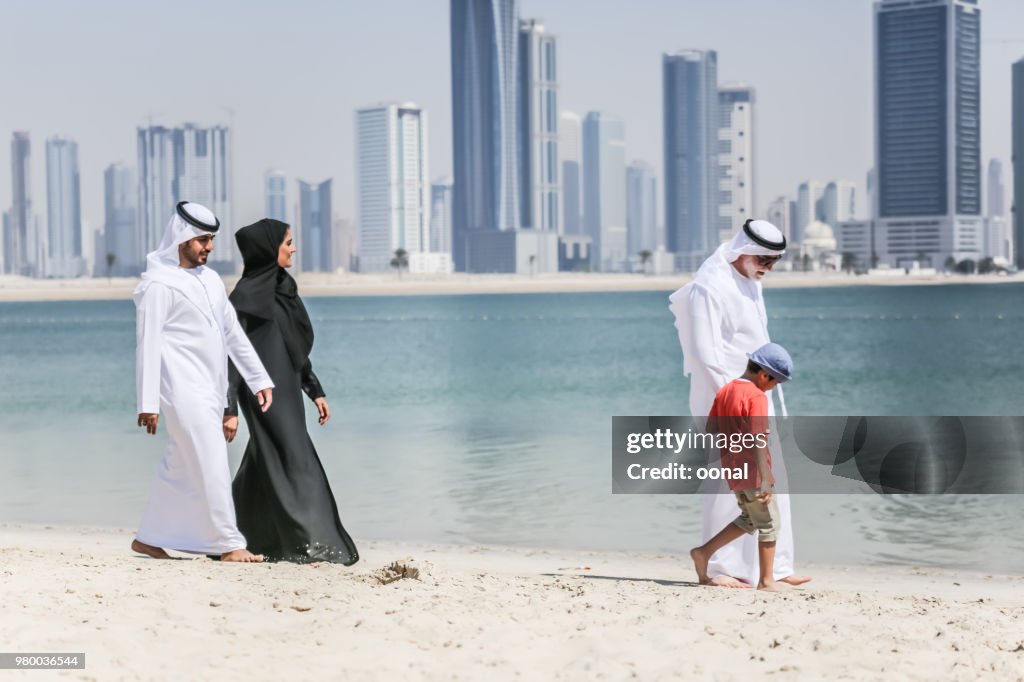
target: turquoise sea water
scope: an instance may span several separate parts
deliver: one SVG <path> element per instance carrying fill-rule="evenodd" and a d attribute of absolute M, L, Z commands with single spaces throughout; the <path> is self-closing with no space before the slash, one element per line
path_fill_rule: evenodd
<path fill-rule="evenodd" d="M 347 527 L 354 537 L 566 547 L 684 551 L 698 539 L 698 500 L 688 497 L 611 495 L 610 440 L 612 415 L 686 414 L 688 390 L 665 293 L 615 293 L 306 299 L 317 335 L 312 360 L 332 406 L 333 420 L 321 428 L 308 411 L 311 433 L 328 471 Z M 134 305 L 118 302 L 0 303 L 0 519 L 10 521 L 103 524 L 131 527 L 137 522 L 165 436 L 147 437 L 135 426 Z M 769 290 L 766 294 L 772 337 L 791 350 L 799 373 L 785 394 L 792 414 L 1015 415 L 1022 412 L 1024 284 Z M 873 496 L 799 495 L 793 501 L 798 557 L 826 562 L 943 564 L 1007 572 L 1024 572 L 1023 498 L 1019 496 Z M 235 468 L 246 440 L 244 426 L 230 452 Z"/>

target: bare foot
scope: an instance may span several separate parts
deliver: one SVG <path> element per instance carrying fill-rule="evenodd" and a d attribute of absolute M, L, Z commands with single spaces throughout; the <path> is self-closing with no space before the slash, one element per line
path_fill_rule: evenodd
<path fill-rule="evenodd" d="M 794 574 L 778 580 L 778 581 L 794 586 L 798 586 L 806 583 L 812 580 L 812 578 L 808 576 L 802 576 Z"/>
<path fill-rule="evenodd" d="M 164 549 L 141 542 L 135 538 L 131 544 L 132 551 L 148 556 L 155 559 L 172 559 L 172 557 L 166 553 Z"/>
<path fill-rule="evenodd" d="M 774 592 L 786 592 L 792 590 L 792 587 L 782 581 L 773 581 L 768 583 L 759 583 L 757 588 L 759 591 Z"/>
<path fill-rule="evenodd" d="M 694 567 L 697 574 L 699 584 L 704 585 L 709 584 L 707 573 L 707 569 L 709 558 L 698 548 L 694 548 L 690 550 L 690 556 L 694 564 Z"/>
<path fill-rule="evenodd" d="M 713 586 L 740 589 L 748 589 L 752 587 L 749 583 L 733 577 L 731 576 L 717 576 L 706 583 Z"/>
<path fill-rule="evenodd" d="M 232 550 L 221 555 L 220 560 L 226 562 L 253 563 L 262 562 L 264 558 L 263 555 L 256 555 L 243 548 L 243 549 Z"/>

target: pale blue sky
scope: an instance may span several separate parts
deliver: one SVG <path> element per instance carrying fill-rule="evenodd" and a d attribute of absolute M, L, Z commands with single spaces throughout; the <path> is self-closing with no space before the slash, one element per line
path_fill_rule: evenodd
<path fill-rule="evenodd" d="M 103 222 L 102 169 L 114 160 L 135 163 L 135 128 L 149 120 L 167 125 L 229 123 L 234 109 L 236 222 L 240 225 L 262 217 L 262 181 L 264 170 L 274 166 L 289 173 L 293 195 L 295 177 L 315 182 L 333 176 L 335 215 L 354 218 L 354 108 L 380 101 L 414 101 L 429 110 L 431 178 L 451 172 L 449 21 L 447 0 L 245 2 L 184 0 L 172 3 L 0 0 L 0 64 L 0 208 L 10 205 L 10 135 L 13 130 L 30 130 L 33 143 L 33 197 L 37 214 L 45 214 L 44 140 L 55 133 L 68 134 L 79 142 L 84 220 L 97 227 Z M 872 160 L 872 4 L 870 0 L 521 0 L 522 17 L 539 17 L 559 39 L 561 107 L 580 113 L 599 109 L 625 119 L 628 158 L 648 160 L 661 173 L 661 53 L 681 48 L 712 48 L 718 50 L 720 82 L 744 81 L 757 87 L 758 206 L 779 194 L 792 194 L 802 179 L 849 178 L 862 187 Z M 983 158 L 1001 157 L 1010 182 L 1010 65 L 1024 55 L 1024 1 L 981 0 L 983 15 L 982 80 Z"/>

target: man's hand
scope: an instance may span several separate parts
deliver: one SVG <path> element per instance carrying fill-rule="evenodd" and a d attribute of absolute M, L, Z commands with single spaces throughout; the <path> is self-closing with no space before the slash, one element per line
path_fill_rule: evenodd
<path fill-rule="evenodd" d="M 139 427 L 145 427 L 148 434 L 153 435 L 157 434 L 158 414 L 154 413 L 139 413 L 137 423 Z"/>
<path fill-rule="evenodd" d="M 256 395 L 258 402 L 262 407 L 261 411 L 265 413 L 270 407 L 272 403 L 272 388 L 265 388 L 257 393 Z"/>
<path fill-rule="evenodd" d="M 238 416 L 226 416 L 223 420 L 223 429 L 225 438 L 228 443 L 232 442 L 237 434 L 238 424 Z"/>
<path fill-rule="evenodd" d="M 767 505 L 771 503 L 773 492 L 772 486 L 768 485 L 762 485 L 758 499 L 760 501 L 764 504 Z"/>
<path fill-rule="evenodd" d="M 330 410 L 326 400 L 323 396 L 314 401 L 319 414 L 319 424 L 324 425 L 330 418 Z"/>

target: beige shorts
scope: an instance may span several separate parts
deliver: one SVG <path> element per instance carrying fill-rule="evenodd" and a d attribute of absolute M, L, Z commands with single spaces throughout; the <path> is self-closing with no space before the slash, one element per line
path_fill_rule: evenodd
<path fill-rule="evenodd" d="M 741 512 L 733 523 L 750 535 L 759 531 L 759 542 L 776 542 L 780 526 L 780 515 L 774 493 L 769 504 L 765 504 L 758 499 L 759 490 L 749 490 L 733 491 Z"/>

